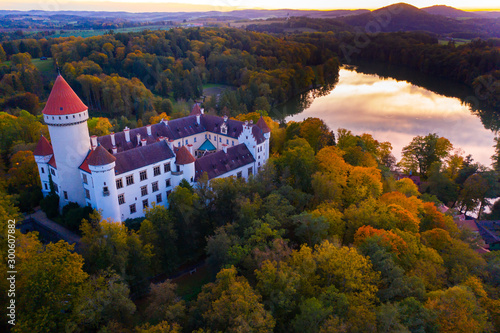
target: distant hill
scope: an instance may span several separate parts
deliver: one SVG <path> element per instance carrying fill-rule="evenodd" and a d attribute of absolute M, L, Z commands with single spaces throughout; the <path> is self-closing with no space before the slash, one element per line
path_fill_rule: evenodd
<path fill-rule="evenodd" d="M 341 20 L 350 25 L 364 27 L 371 21 L 375 23 L 380 22 L 379 26 L 384 32 L 405 31 L 428 31 L 440 34 L 453 32 L 461 30 L 461 22 L 441 16 L 434 15 L 430 14 L 411 5 L 403 3 L 396 4 L 381 8 L 369 13 L 341 18 Z"/>
<path fill-rule="evenodd" d="M 456 19 L 459 18 L 478 18 L 481 16 L 473 12 L 469 12 L 457 9 L 453 7 L 442 5 L 436 5 L 434 6 L 422 8 L 420 9 L 430 14 L 443 16 Z"/>
<path fill-rule="evenodd" d="M 425 31 L 443 35 L 449 35 L 452 37 L 469 38 L 480 37 L 484 38 L 489 37 L 500 37 L 500 20 L 487 19 L 483 18 L 473 18 L 466 20 L 459 20 L 441 15 L 431 14 L 424 10 L 405 3 L 400 3 L 384 7 L 368 13 L 340 18 L 338 19 L 347 24 L 365 29 L 373 30 L 377 27 L 384 32 L 409 31 Z M 441 8 L 440 11 L 452 12 L 452 10 Z M 371 22 L 375 24 L 368 24 Z"/>

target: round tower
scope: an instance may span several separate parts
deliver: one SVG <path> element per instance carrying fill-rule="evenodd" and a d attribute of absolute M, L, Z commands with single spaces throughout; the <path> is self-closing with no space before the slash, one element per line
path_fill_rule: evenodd
<path fill-rule="evenodd" d="M 80 177 L 79 167 L 86 157 L 90 148 L 90 141 L 87 123 L 89 116 L 87 107 L 80 99 L 60 74 L 56 79 L 53 87 L 45 107 L 42 111 L 44 120 L 48 127 L 51 139 L 54 156 L 57 167 L 58 186 L 60 199 L 60 205 L 63 206 L 70 202 L 77 202 L 80 206 L 85 206 L 85 196 L 84 191 Z"/>
<path fill-rule="evenodd" d="M 183 179 L 185 179 L 192 184 L 194 182 L 195 174 L 195 159 L 190 152 L 186 147 L 187 146 L 183 146 L 177 150 L 175 164 L 176 170 L 172 171 L 172 175 L 177 176 L 177 180 L 174 185 L 178 185 Z"/>
<path fill-rule="evenodd" d="M 104 219 L 111 218 L 116 222 L 121 222 L 121 217 L 119 207 L 118 197 L 115 178 L 115 164 L 116 158 L 107 151 L 106 149 L 99 145 L 95 150 L 91 152 L 87 160 L 88 165 L 92 175 L 93 185 L 94 186 L 95 208 L 101 211 L 102 216 Z"/>

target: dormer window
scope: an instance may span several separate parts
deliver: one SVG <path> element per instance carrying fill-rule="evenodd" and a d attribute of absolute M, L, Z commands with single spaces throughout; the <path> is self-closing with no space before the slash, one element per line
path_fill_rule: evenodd
<path fill-rule="evenodd" d="M 221 133 L 223 134 L 227 134 L 227 127 L 225 123 L 224 122 L 221 126 Z"/>

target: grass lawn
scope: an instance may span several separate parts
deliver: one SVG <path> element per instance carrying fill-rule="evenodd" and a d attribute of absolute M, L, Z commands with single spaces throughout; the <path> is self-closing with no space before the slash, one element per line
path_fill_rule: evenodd
<path fill-rule="evenodd" d="M 465 44 L 470 43 L 471 40 L 469 39 L 465 39 L 455 38 L 454 41 L 456 46 L 464 45 Z M 440 39 L 439 40 L 439 44 L 442 45 L 448 45 L 449 41 L 450 40 Z"/>
<path fill-rule="evenodd" d="M 225 90 L 234 88 L 234 87 L 227 85 L 219 84 L 210 83 L 203 85 L 203 95 L 207 96 L 211 96 L 216 95 L 221 93 Z"/>
<path fill-rule="evenodd" d="M 38 70 L 42 73 L 48 73 L 55 72 L 53 65 L 52 57 L 47 59 L 48 60 L 32 59 L 32 62 Z"/>
<path fill-rule="evenodd" d="M 178 278 L 171 280 L 178 285 L 176 292 L 179 296 L 188 301 L 194 299 L 201 291 L 203 285 L 211 282 L 211 274 L 206 266 L 201 266 L 203 267 L 198 268 L 196 272 L 191 275 L 187 274 L 183 275 Z"/>

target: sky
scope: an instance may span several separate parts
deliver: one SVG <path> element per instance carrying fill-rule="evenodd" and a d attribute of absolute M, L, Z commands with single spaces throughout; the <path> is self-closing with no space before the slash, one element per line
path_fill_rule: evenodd
<path fill-rule="evenodd" d="M 334 9 L 376 9 L 399 1 L 377 0 L 361 0 L 339 1 L 311 0 L 307 1 L 299 0 L 178 0 L 171 1 L 166 0 L 127 0 L 97 1 L 67 0 L 0 0 L 0 9 L 11 10 L 78 10 L 148 12 L 159 11 L 194 11 L 217 10 L 224 11 L 250 8 L 273 9 L 285 8 L 292 9 L 317 9 L 321 10 Z M 496 0 L 421 0 L 415 1 L 409 0 L 405 2 L 420 8 L 438 4 L 442 4 L 465 10 L 500 10 L 500 2 Z"/>

